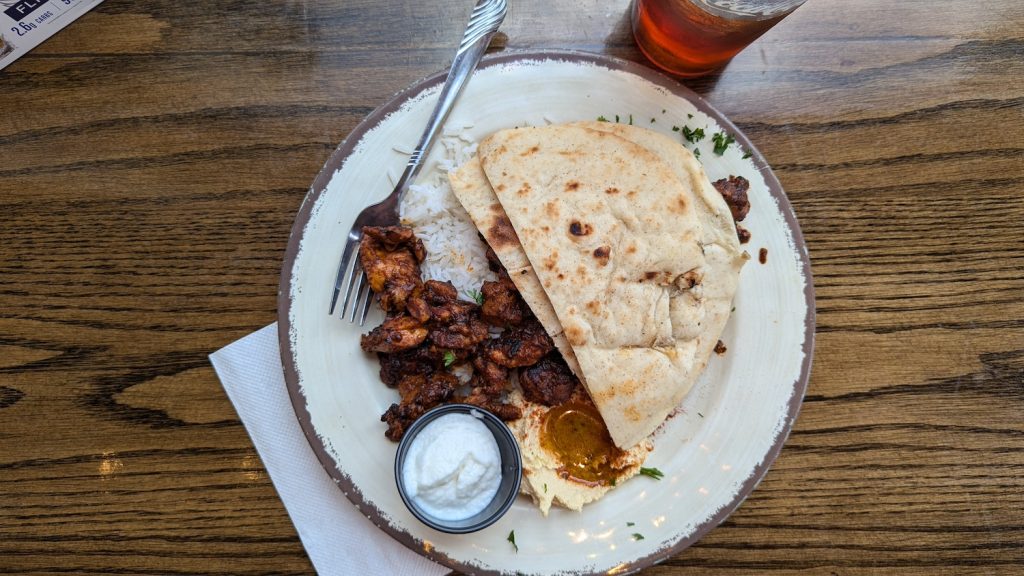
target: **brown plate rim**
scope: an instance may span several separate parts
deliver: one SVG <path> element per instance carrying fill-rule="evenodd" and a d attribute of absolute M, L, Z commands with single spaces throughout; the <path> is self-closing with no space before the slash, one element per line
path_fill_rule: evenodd
<path fill-rule="evenodd" d="M 779 181 L 761 154 L 741 130 L 700 96 L 674 79 L 641 64 L 595 53 L 561 50 L 511 51 L 485 57 L 479 68 L 507 65 L 514 62 L 551 60 L 592 64 L 636 75 L 689 101 L 732 133 L 738 143 L 751 153 L 754 164 L 762 174 L 788 225 L 800 257 L 800 268 L 806 279 L 804 295 L 807 306 L 801 371 L 788 402 L 786 423 L 762 461 L 744 481 L 735 498 L 687 536 L 650 555 L 625 563 L 625 575 L 663 561 L 683 551 L 725 520 L 754 490 L 780 452 L 797 418 L 809 381 L 815 338 L 815 299 L 809 254 L 793 209 Z M 388 523 L 379 509 L 363 499 L 362 493 L 328 453 L 312 424 L 299 383 L 290 337 L 291 281 L 295 261 L 304 231 L 311 217 L 312 209 L 335 173 L 366 133 L 416 95 L 441 83 L 447 75 L 446 70 L 424 78 L 398 93 L 363 119 L 334 151 L 317 176 L 299 209 L 291 231 L 283 262 L 278 294 L 278 332 L 281 356 L 288 393 L 300 427 L 321 464 L 350 501 L 379 528 L 408 548 L 451 569 L 467 573 L 500 576 L 502 571 L 481 570 L 478 566 L 463 563 L 435 550 L 425 551 L 413 535 Z"/>

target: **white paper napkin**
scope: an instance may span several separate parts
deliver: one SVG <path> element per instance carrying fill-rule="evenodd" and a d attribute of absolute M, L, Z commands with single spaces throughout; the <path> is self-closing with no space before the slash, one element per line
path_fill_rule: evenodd
<path fill-rule="evenodd" d="M 322 467 L 302 433 L 289 399 L 284 381 L 275 322 L 209 355 L 210 360 L 249 434 L 317 572 L 325 576 L 341 575 L 422 576 L 442 575 L 450 570 L 426 559 L 401 545 L 375 526 L 347 499 Z"/>

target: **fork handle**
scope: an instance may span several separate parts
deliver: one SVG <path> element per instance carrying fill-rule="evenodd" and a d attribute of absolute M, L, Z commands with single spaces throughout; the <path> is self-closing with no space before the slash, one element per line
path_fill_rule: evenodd
<path fill-rule="evenodd" d="M 459 95 L 481 59 L 492 37 L 497 31 L 507 12 L 506 0 L 479 0 L 472 13 L 435 107 L 425 129 L 392 193 L 385 201 L 393 206 L 396 211 L 401 199 L 422 166 L 422 161 L 434 142 Z"/>

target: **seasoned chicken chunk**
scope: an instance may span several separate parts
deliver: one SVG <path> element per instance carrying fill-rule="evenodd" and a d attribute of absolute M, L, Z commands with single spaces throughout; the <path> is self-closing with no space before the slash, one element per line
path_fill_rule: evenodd
<path fill-rule="evenodd" d="M 387 424 L 386 437 L 394 441 L 400 440 L 408 426 L 430 409 L 445 402 L 451 398 L 458 383 L 457 379 L 452 374 L 445 372 L 436 372 L 429 375 L 411 375 L 404 378 L 399 384 L 399 388 L 402 398 L 400 404 L 392 404 L 381 417 L 381 421 Z"/>
<path fill-rule="evenodd" d="M 537 363 L 521 370 L 519 374 L 519 383 L 527 400 L 549 406 L 555 406 L 567 402 L 578 388 L 580 383 L 560 355 L 551 352 Z"/>
<path fill-rule="evenodd" d="M 360 344 L 363 350 L 367 352 L 375 352 L 392 353 L 404 351 L 420 345 L 425 341 L 429 332 L 425 326 L 413 317 L 402 314 L 395 316 L 389 317 L 380 325 L 361 337 Z"/>
<path fill-rule="evenodd" d="M 422 289 L 415 292 L 409 299 L 407 305 L 410 314 L 424 322 L 431 321 L 442 324 L 459 323 L 467 322 L 479 306 L 474 303 L 458 299 L 457 289 L 449 282 L 444 282 L 433 280 L 427 280 L 424 284 Z"/>
<path fill-rule="evenodd" d="M 425 250 L 421 241 L 415 236 L 410 228 L 402 226 L 374 227 L 367 226 L 362 228 L 363 236 L 359 249 L 359 262 L 367 276 L 369 287 L 378 296 L 381 307 L 385 312 L 397 312 L 403 310 L 410 295 L 422 287 L 419 265 L 425 257 Z"/>
<path fill-rule="evenodd" d="M 483 301 L 481 309 L 481 316 L 483 320 L 494 326 L 515 326 L 521 323 L 525 315 L 530 315 L 529 310 L 515 286 L 506 274 L 502 274 L 497 282 L 488 281 L 483 283 L 481 290 Z"/>
<path fill-rule="evenodd" d="M 728 179 L 723 178 L 712 183 L 713 187 L 722 195 L 730 209 L 733 219 L 737 222 L 742 221 L 749 212 L 750 205 L 747 193 L 749 188 L 749 181 L 745 178 L 741 176 L 729 176 Z"/>
<path fill-rule="evenodd" d="M 544 329 L 535 318 L 531 317 L 519 326 L 511 328 L 502 333 L 501 337 L 485 342 L 484 352 L 490 360 L 502 366 L 510 368 L 533 365 L 554 349 L 553 342 Z"/>

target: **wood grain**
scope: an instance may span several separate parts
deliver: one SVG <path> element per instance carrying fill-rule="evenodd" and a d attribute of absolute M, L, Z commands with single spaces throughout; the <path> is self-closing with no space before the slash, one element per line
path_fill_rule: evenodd
<path fill-rule="evenodd" d="M 274 320 L 278 269 L 293 217 L 310 183 L 332 150 L 364 115 L 402 87 L 447 65 L 471 3 L 267 0 L 261 3 L 108 1 L 0 73 L 0 461 L 0 572 L 11 574 L 306 574 L 313 570 L 250 441 L 207 362 L 206 354 Z M 732 517 L 691 549 L 644 574 L 1023 574 L 1024 558 L 1024 5 L 1014 0 L 967 1 L 812 0 L 736 58 L 724 72 L 688 83 L 739 124 L 773 164 L 796 209 L 811 253 L 818 300 L 818 342 L 809 394 L 793 434 L 763 483 Z M 642 61 L 630 37 L 626 0 L 567 2 L 513 2 L 501 48 L 576 48 Z"/>

